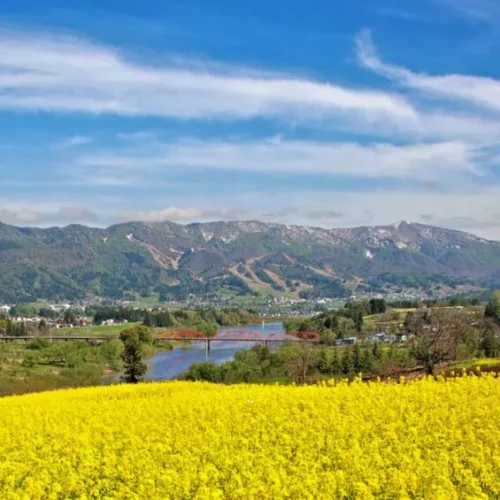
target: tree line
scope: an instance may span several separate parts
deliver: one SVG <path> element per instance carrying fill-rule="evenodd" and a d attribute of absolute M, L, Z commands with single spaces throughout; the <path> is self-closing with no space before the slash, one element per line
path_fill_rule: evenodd
<path fill-rule="evenodd" d="M 319 315 L 311 318 L 303 319 L 292 319 L 284 322 L 286 330 L 292 332 L 314 331 L 320 334 L 322 341 L 327 343 L 339 338 L 341 339 L 361 332 L 363 327 L 364 317 L 369 315 L 385 313 L 387 309 L 387 305 L 385 299 L 373 299 L 369 300 L 352 302 L 347 302 L 343 309 L 326 311 Z"/>
<path fill-rule="evenodd" d="M 258 344 L 249 349 L 238 351 L 232 360 L 219 365 L 209 361 L 191 365 L 188 371 L 182 376 L 187 380 L 194 381 L 201 380 L 216 383 L 228 383 L 290 382 L 303 383 L 308 380 L 312 381 L 332 377 L 350 377 L 360 374 L 383 374 L 391 363 L 400 363 L 408 361 L 407 353 L 403 349 L 391 348 L 384 350 L 377 344 L 369 345 L 358 345 L 339 347 L 313 347 L 309 345 L 284 345 L 275 349 Z"/>

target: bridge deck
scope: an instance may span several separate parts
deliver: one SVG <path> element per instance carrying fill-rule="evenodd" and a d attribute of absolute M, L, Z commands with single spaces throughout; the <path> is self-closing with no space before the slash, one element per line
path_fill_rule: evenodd
<path fill-rule="evenodd" d="M 281 338 L 277 337 L 265 338 L 267 337 L 254 338 L 222 337 L 223 338 L 213 337 L 202 338 L 198 337 L 162 337 L 154 337 L 154 341 L 179 341 L 200 342 L 204 342 L 208 341 L 213 342 L 285 342 L 315 342 L 308 340 L 305 341 L 298 338 Z M 69 336 L 60 336 L 55 335 L 51 336 L 0 336 L 0 341 L 8 341 L 23 340 L 25 341 L 38 339 L 53 340 L 76 341 L 104 341 L 119 338 L 119 336 L 113 335 L 100 336 L 96 335 L 90 336 L 79 336 L 75 335 Z"/>

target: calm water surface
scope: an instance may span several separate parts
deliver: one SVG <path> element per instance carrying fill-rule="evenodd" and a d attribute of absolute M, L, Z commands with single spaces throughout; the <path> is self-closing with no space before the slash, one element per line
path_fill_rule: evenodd
<path fill-rule="evenodd" d="M 187 371 L 191 364 L 206 361 L 211 361 L 219 364 L 231 360 L 238 350 L 251 348 L 256 342 L 219 342 L 215 341 L 210 344 L 211 350 L 207 357 L 205 350 L 205 342 L 194 342 L 187 348 L 176 348 L 171 351 L 158 353 L 147 362 L 150 367 L 146 379 L 149 380 L 169 380 Z M 264 325 L 258 325 L 219 329 L 220 333 L 233 330 L 257 331 L 266 337 L 274 333 L 282 333 L 284 328 L 282 323 L 268 323 Z"/>

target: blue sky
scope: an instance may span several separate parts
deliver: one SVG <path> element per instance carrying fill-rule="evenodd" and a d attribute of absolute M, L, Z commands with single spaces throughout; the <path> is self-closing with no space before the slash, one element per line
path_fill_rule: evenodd
<path fill-rule="evenodd" d="M 127 220 L 170 220 L 181 222 L 227 219 L 251 219 L 329 227 L 386 224 L 402 219 L 461 229 L 500 240 L 500 69 L 496 56 L 500 47 L 500 3 L 494 0 L 316 0 L 274 0 L 246 2 L 188 0 L 125 2 L 72 1 L 50 0 L 44 2 L 3 0 L 0 21 L 0 220 L 11 224 L 44 226 L 77 223 L 102 226 Z"/>

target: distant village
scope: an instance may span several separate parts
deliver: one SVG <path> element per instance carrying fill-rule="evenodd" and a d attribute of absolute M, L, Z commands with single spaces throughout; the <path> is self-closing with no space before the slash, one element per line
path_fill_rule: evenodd
<path fill-rule="evenodd" d="M 442 292 L 430 295 L 424 292 L 411 290 L 388 294 L 372 293 L 355 294 L 344 299 L 324 298 L 310 299 L 283 297 L 262 297 L 262 304 L 257 307 L 253 306 L 262 318 L 270 317 L 275 318 L 294 316 L 314 316 L 320 314 L 326 310 L 337 307 L 346 302 L 353 302 L 375 298 L 383 298 L 389 301 L 423 301 L 433 299 L 446 299 L 450 294 Z M 47 304 L 43 309 L 53 314 L 21 315 L 16 315 L 16 304 L 6 304 L 0 305 L 0 317 L 4 316 L 15 322 L 22 322 L 28 325 L 38 325 L 42 322 L 43 326 L 51 329 L 66 328 L 88 327 L 94 324 L 92 316 L 84 314 L 85 309 L 89 307 L 108 305 L 153 311 L 153 307 L 132 307 L 133 303 L 129 301 L 111 301 L 84 301 Z M 191 308 L 195 309 L 201 307 L 239 307 L 242 303 L 234 303 L 229 299 L 206 302 L 194 296 L 185 302 L 165 302 L 160 306 L 167 308 Z M 98 323 L 104 326 L 108 325 L 127 324 L 126 320 L 107 319 Z M 389 343 L 402 340 L 397 338 L 391 338 L 380 334 L 378 341 Z M 352 343 L 353 339 L 344 339 L 346 343 Z"/>

